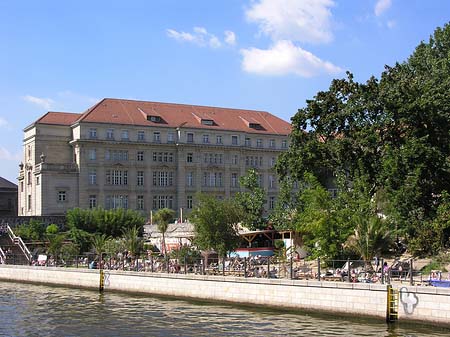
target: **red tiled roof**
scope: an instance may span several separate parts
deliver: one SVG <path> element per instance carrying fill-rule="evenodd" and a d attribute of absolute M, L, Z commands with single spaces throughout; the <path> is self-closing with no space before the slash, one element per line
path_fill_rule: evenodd
<path fill-rule="evenodd" d="M 182 126 L 190 128 L 219 129 L 252 133 L 262 133 L 288 135 L 291 131 L 291 124 L 267 112 L 250 110 L 224 108 L 192 105 L 117 99 L 105 98 L 82 114 L 58 112 L 48 112 L 35 123 L 62 125 L 71 125 L 77 122 L 108 123 L 125 125 L 169 127 L 174 128 Z M 146 116 L 154 116 L 160 118 L 159 122 L 148 121 Z M 202 120 L 214 121 L 209 125 L 202 124 Z M 257 128 L 250 128 L 250 123 L 259 124 Z"/>
<path fill-rule="evenodd" d="M 45 124 L 63 125 L 67 125 L 68 126 L 73 124 L 76 120 L 80 118 L 81 114 L 77 113 L 57 112 L 48 112 L 43 116 L 36 121 L 36 123 Z"/>
<path fill-rule="evenodd" d="M 287 122 L 267 112 L 259 111 L 236 109 L 190 105 L 118 99 L 105 98 L 97 104 L 82 114 L 78 121 L 81 122 L 108 123 L 143 126 L 158 126 L 175 128 L 181 126 L 194 128 L 211 129 L 221 129 L 235 131 L 242 131 L 252 133 L 263 133 L 287 135 L 291 133 L 291 125 Z M 160 118 L 161 122 L 154 122 L 147 120 L 146 115 L 151 116 L 156 116 Z M 256 129 L 250 128 L 247 120 L 261 125 Z M 213 125 L 205 125 L 200 121 L 213 119 Z"/>

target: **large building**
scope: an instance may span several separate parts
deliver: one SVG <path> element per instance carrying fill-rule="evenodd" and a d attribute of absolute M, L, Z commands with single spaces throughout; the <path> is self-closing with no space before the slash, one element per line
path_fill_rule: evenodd
<path fill-rule="evenodd" d="M 0 178 L 0 217 L 3 216 L 13 217 L 17 216 L 17 201 L 18 197 L 17 190 L 17 185 L 1 177 Z"/>
<path fill-rule="evenodd" d="M 267 210 L 273 207 L 278 189 L 274 165 L 279 153 L 288 148 L 288 138 L 291 128 L 290 124 L 267 112 L 199 106 L 106 98 L 81 114 L 57 112 L 49 112 L 25 129 L 23 143 L 24 155 L 19 174 L 19 215 L 59 215 L 74 207 L 88 208 L 101 207 L 109 209 L 122 207 L 139 210 L 146 213 L 164 207 L 187 212 L 191 209 L 197 192 L 209 193 L 220 198 L 228 198 L 240 190 L 239 179 L 250 168 L 256 168 L 260 174 L 260 183 L 268 192 Z"/>

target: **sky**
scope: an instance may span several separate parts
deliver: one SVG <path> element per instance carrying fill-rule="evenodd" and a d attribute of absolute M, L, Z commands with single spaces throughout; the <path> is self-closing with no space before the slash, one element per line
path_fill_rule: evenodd
<path fill-rule="evenodd" d="M 405 61 L 421 41 L 427 41 L 437 27 L 441 27 L 450 20 L 450 1 L 444 0 L 154 0 L 135 1 L 93 0 L 64 1 L 56 0 L 0 0 L 0 176 L 17 184 L 18 166 L 22 157 L 23 129 L 48 111 L 82 112 L 105 97 L 261 110 L 267 111 L 287 121 L 319 91 L 327 90 L 332 79 L 345 77 L 345 71 L 351 71 L 357 81 L 365 81 L 371 76 L 379 77 L 385 66 Z"/>

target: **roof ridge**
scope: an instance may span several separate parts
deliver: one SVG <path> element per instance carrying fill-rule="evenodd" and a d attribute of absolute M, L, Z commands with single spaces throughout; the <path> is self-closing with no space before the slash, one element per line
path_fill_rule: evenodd
<path fill-rule="evenodd" d="M 75 121 L 74 123 L 80 122 L 84 119 L 99 106 L 102 102 L 106 100 L 106 98 L 104 98 L 101 100 L 93 106 L 89 108 L 84 112 L 81 114 L 80 118 Z"/>
<path fill-rule="evenodd" d="M 264 112 L 269 113 L 268 111 L 260 110 L 256 110 L 244 108 L 234 108 L 217 106 L 203 105 L 184 103 L 161 102 L 155 101 L 149 101 L 134 99 L 109 98 L 103 98 L 102 101 L 96 104 L 97 105 L 103 101 L 108 100 L 122 101 L 139 102 L 145 103 L 160 104 L 174 105 L 190 107 L 212 108 L 213 109 L 219 108 L 220 109 L 232 110 L 256 112 Z M 94 109 L 95 107 L 91 108 Z"/>

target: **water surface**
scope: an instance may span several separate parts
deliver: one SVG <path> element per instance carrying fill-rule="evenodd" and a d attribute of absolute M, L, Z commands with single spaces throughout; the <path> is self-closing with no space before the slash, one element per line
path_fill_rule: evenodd
<path fill-rule="evenodd" d="M 450 336 L 450 331 L 428 326 L 413 325 L 388 327 L 384 322 L 371 319 L 354 319 L 338 317 L 331 315 L 314 315 L 296 312 L 284 312 L 254 308 L 177 300 L 138 295 L 111 293 L 100 294 L 94 291 L 4 282 L 0 282 L 0 336 L 198 336 L 340 336 L 375 336 L 404 337 L 423 336 L 431 337 Z"/>

